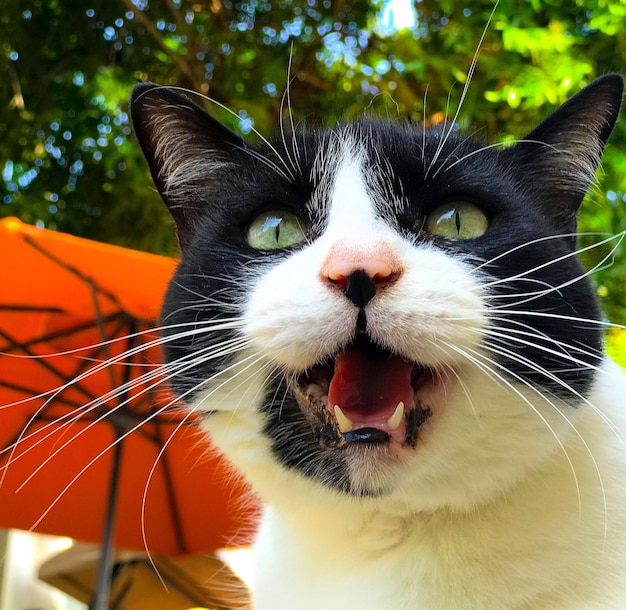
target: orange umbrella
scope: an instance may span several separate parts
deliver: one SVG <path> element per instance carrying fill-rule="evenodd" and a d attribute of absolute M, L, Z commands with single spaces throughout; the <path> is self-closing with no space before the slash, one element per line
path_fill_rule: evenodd
<path fill-rule="evenodd" d="M 0 525 L 68 536 L 84 541 L 103 541 L 103 548 L 147 549 L 150 553 L 177 554 L 211 551 L 222 546 L 249 541 L 256 510 L 249 501 L 246 487 L 213 451 L 190 413 L 176 409 L 163 383 L 159 366 L 161 354 L 153 328 L 163 294 L 175 264 L 173 260 L 31 227 L 9 217 L 0 222 Z M 103 562 L 102 586 L 109 578 L 110 550 Z"/>

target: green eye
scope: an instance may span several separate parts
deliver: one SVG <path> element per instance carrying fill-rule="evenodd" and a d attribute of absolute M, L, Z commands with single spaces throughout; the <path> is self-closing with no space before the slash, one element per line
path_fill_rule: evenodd
<path fill-rule="evenodd" d="M 425 230 L 432 234 L 452 239 L 470 239 L 482 236 L 487 230 L 489 223 L 485 214 L 476 206 L 467 202 L 459 202 L 457 203 L 445 204 L 438 207 L 428 215 L 425 225 Z"/>
<path fill-rule="evenodd" d="M 277 210 L 271 210 L 258 216 L 252 221 L 247 230 L 246 239 L 250 246 L 258 250 L 275 250 L 289 247 L 297 244 L 305 240 L 306 236 L 303 222 L 295 215 L 285 211 Z"/>

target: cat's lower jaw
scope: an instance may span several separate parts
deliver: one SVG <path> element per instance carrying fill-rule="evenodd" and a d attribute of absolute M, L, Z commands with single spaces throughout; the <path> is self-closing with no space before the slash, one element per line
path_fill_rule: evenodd
<path fill-rule="evenodd" d="M 425 610 L 481 608 L 575 610 L 621 608 L 626 597 L 623 551 L 626 546 L 625 458 L 621 439 L 605 420 L 620 430 L 626 429 L 626 415 L 614 403 L 615 397 L 626 393 L 626 380 L 607 362 L 598 378 L 596 391 L 589 397 L 595 408 L 582 407 L 573 420 L 576 430 L 565 436 L 562 447 L 490 501 L 478 505 L 469 503 L 465 511 L 454 509 L 414 510 L 408 498 L 400 492 L 376 498 L 355 498 L 313 486 L 304 478 L 295 476 L 275 485 L 259 538 L 259 561 L 256 600 L 256 610 L 304 610 L 357 608 L 367 610 L 420 608 Z"/>

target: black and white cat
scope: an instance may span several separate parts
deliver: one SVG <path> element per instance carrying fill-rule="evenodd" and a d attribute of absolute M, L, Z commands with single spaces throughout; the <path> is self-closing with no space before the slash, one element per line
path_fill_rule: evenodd
<path fill-rule="evenodd" d="M 266 505 L 258 540 L 256 607 L 261 610 L 369 610 L 525 608 L 583 610 L 626 607 L 626 382 L 620 370 L 602 355 L 600 316 L 590 281 L 576 258 L 576 212 L 599 164 L 601 152 L 618 116 L 624 84 L 620 76 L 607 74 L 579 92 L 516 145 L 489 147 L 450 130 L 425 131 L 413 126 L 366 119 L 324 131 L 300 129 L 259 145 L 249 145 L 181 95 L 153 84 L 137 85 L 131 102 L 134 125 L 157 186 L 177 224 L 183 257 L 166 296 L 162 319 L 170 380 L 179 398 L 200 414 L 215 444 L 250 481 Z"/>

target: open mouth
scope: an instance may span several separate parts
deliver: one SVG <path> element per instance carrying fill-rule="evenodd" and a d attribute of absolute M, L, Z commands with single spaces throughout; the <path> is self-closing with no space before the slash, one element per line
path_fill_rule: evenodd
<path fill-rule="evenodd" d="M 291 386 L 298 402 L 323 447 L 336 448 L 352 443 L 395 443 L 405 446 L 415 446 L 420 427 L 432 414 L 430 396 L 437 394 L 436 389 L 444 383 L 445 373 L 407 360 L 391 351 L 377 346 L 365 336 L 358 336 L 345 350 L 324 362 L 316 365 L 293 380 Z"/>

